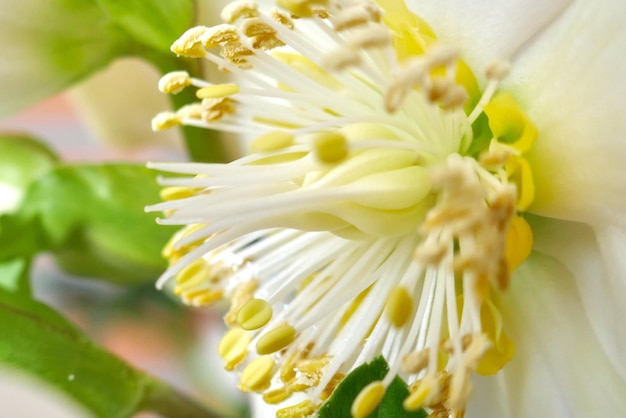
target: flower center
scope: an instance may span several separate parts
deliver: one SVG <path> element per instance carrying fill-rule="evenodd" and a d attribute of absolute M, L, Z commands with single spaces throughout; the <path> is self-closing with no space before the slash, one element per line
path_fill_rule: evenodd
<path fill-rule="evenodd" d="M 533 200 L 532 174 L 524 156 L 538 135 L 534 126 L 510 95 L 498 92 L 499 81 L 509 72 L 506 64 L 497 61 L 486 67 L 482 92 L 476 77 L 454 49 L 438 43 L 432 29 L 398 0 L 379 1 L 385 11 L 371 1 L 281 0 L 278 8 L 262 15 L 253 1 L 234 1 L 222 11 L 223 25 L 189 29 L 171 48 L 181 56 L 207 59 L 237 77 L 237 83 L 213 84 L 178 71 L 162 78 L 159 89 L 170 94 L 194 85 L 199 102 L 157 116 L 152 123 L 158 129 L 184 124 L 255 136 L 252 154 L 229 164 L 152 164 L 156 168 L 195 176 L 163 179 L 165 202 L 148 208 L 168 214 L 163 224 L 187 225 L 164 250 L 172 265 L 158 283 L 176 276 L 175 292 L 191 305 L 202 306 L 226 297 L 232 302 L 226 321 L 230 328 L 218 348 L 227 369 L 241 371 L 240 389 L 262 393 L 268 403 L 280 403 L 295 392 L 308 392 L 309 401 L 283 409 L 280 416 L 312 415 L 350 370 L 382 353 L 391 367 L 385 378 L 364 388 L 353 404 L 352 414 L 364 418 L 374 410 L 397 374 L 410 383 L 410 394 L 403 404 L 406 409 L 429 408 L 434 414 L 463 415 L 470 391 L 470 372 L 494 374 L 513 356 L 513 344 L 504 334 L 500 316 L 491 294 L 508 288 L 511 271 L 531 253 L 532 233 L 520 214 Z"/>

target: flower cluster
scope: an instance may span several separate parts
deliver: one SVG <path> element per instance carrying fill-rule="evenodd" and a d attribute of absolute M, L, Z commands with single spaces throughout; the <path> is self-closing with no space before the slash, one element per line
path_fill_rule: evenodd
<path fill-rule="evenodd" d="M 267 403 L 281 403 L 297 392 L 307 392 L 307 401 L 279 410 L 279 417 L 311 416 L 350 371 L 382 354 L 391 367 L 385 378 L 366 386 L 352 405 L 353 417 L 367 417 L 377 406 L 394 378 L 399 375 L 411 386 L 403 407 L 410 411 L 425 407 L 435 416 L 463 416 L 470 398 L 472 373 L 495 374 L 513 357 L 514 345 L 506 335 L 493 294 L 508 289 L 512 270 L 529 256 L 533 240 L 530 228 L 521 214 L 534 200 L 533 174 L 525 157 L 537 137 L 537 129 L 513 97 L 497 90 L 509 67 L 504 61 L 489 62 L 479 71 L 470 67 L 453 47 L 439 41 L 432 29 L 401 2 L 358 0 L 279 1 L 279 7 L 263 13 L 254 1 L 234 1 L 222 11 L 223 25 L 190 28 L 171 48 L 179 56 L 210 60 L 238 82 L 218 85 L 177 71 L 161 78 L 161 91 L 174 94 L 185 88 L 196 88 L 198 102 L 154 117 L 153 128 L 162 129 L 182 124 L 255 136 L 251 154 L 229 164 L 173 163 L 150 165 L 154 168 L 189 175 L 162 179 L 164 202 L 148 208 L 166 213 L 162 224 L 185 225 L 164 251 L 172 265 L 159 281 L 159 287 L 175 277 L 174 292 L 191 306 L 204 306 L 226 298 L 231 304 L 225 321 L 230 328 L 218 347 L 227 369 L 241 372 L 240 390 L 261 393 Z M 384 10 L 393 6 L 393 20 Z"/>

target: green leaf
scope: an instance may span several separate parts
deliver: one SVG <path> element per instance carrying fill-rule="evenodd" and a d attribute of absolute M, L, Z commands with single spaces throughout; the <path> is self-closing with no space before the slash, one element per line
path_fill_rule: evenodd
<path fill-rule="evenodd" d="M 193 18 L 193 2 L 189 0 L 161 0 L 157 1 L 139 0 L 97 0 L 100 5 L 113 21 L 122 28 L 138 42 L 160 51 L 169 53 L 170 45 L 191 26 Z"/>
<path fill-rule="evenodd" d="M 130 417 L 137 410 L 146 395 L 151 378 L 135 370 L 119 359 L 94 345 L 76 328 L 53 310 L 38 302 L 0 291 L 0 362 L 31 373 L 60 389 L 90 409 L 96 416 L 105 418 Z"/>
<path fill-rule="evenodd" d="M 15 259 L 10 261 L 0 262 L 0 288 L 9 292 L 21 294 L 24 296 L 30 296 L 30 283 L 28 279 L 28 276 L 30 264 L 30 260 L 24 259 Z"/>
<path fill-rule="evenodd" d="M 31 137 L 20 135 L 1 135 L 0 140 L 0 214 L 14 211 L 18 207 L 29 184 L 49 171 L 58 163 L 58 157 L 47 146 Z"/>
<path fill-rule="evenodd" d="M 106 13 L 92 0 L 22 0 L 16 1 L 0 2 L 0 25 L 2 32 L 0 39 L 0 47 L 3 63 L 0 67 L 0 117 L 13 113 L 59 91 L 75 82 L 105 66 L 115 58 L 127 52 L 130 47 L 130 38 L 112 24 Z"/>
<path fill-rule="evenodd" d="M 159 188 L 156 182 L 156 173 L 142 166 L 116 164 L 111 165 L 82 165 L 57 167 L 33 183 L 27 193 L 20 211 L 11 217 L 0 218 L 0 259 L 11 259 L 31 256 L 42 250 L 51 250 L 63 268 L 74 274 L 101 278 L 120 283 L 138 283 L 153 280 L 165 269 L 165 262 L 161 256 L 161 250 L 175 229 L 156 225 L 155 214 L 144 213 L 144 206 L 160 201 Z"/>
<path fill-rule="evenodd" d="M 351 416 L 351 406 L 357 396 L 369 383 L 383 379 L 388 372 L 389 368 L 385 360 L 382 356 L 375 358 L 372 362 L 361 365 L 351 372 L 340 384 L 319 411 L 319 418 L 343 418 Z M 400 378 L 396 377 L 387 389 L 386 393 L 378 407 L 370 416 L 370 418 L 424 418 L 429 415 L 423 410 L 410 412 L 403 409 L 402 403 L 409 394 L 407 386 Z"/>

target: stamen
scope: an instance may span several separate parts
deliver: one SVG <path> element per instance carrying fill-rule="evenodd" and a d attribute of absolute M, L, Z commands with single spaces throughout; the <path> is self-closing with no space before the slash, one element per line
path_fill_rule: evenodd
<path fill-rule="evenodd" d="M 220 15 L 221 19 L 226 23 L 231 24 L 240 19 L 243 18 L 257 17 L 259 14 L 258 8 L 258 4 L 254 1 L 244 0 L 238 0 L 230 3 L 224 7 Z"/>
<path fill-rule="evenodd" d="M 324 132 L 316 135 L 313 141 L 314 153 L 318 160 L 324 163 L 336 163 L 344 159 L 348 153 L 348 148 L 346 138 L 338 132 Z"/>
<path fill-rule="evenodd" d="M 218 353 L 224 361 L 226 370 L 232 370 L 245 360 L 249 352 L 248 347 L 251 341 L 251 339 L 247 331 L 240 328 L 231 328 L 224 336 L 221 340 L 218 346 Z"/>
<path fill-rule="evenodd" d="M 385 386 L 382 382 L 378 381 L 369 384 L 359 393 L 352 405 L 351 412 L 353 418 L 365 418 L 371 414 L 381 402 L 386 390 Z"/>
<path fill-rule="evenodd" d="M 240 382 L 238 386 L 243 392 L 262 392 L 270 386 L 270 381 L 275 365 L 273 358 L 270 356 L 262 356 L 255 359 L 245 367 L 241 375 Z"/>
<path fill-rule="evenodd" d="M 237 321 L 244 330 L 255 330 L 260 328 L 267 324 L 271 318 L 273 313 L 272 307 L 264 300 L 260 299 L 252 299 L 243 305 L 240 309 L 237 315 Z"/>
<path fill-rule="evenodd" d="M 151 126 L 153 131 L 165 130 L 183 124 L 176 113 L 167 111 L 168 112 L 162 112 L 155 116 L 152 120 L 152 124 Z"/>
<path fill-rule="evenodd" d="M 219 84 L 206 87 L 197 90 L 196 95 L 197 99 L 221 99 L 230 96 L 239 92 L 239 85 L 232 83 L 228 84 Z"/>
<path fill-rule="evenodd" d="M 160 80 L 158 86 L 159 90 L 164 93 L 176 94 L 183 90 L 187 86 L 191 85 L 191 79 L 189 75 L 186 71 L 178 71 L 174 72 L 171 72 L 163 76 Z"/>
<path fill-rule="evenodd" d="M 258 354 L 271 354 L 284 348 L 293 342 L 297 335 L 297 330 L 288 324 L 283 324 L 266 333 L 257 341 L 256 347 Z"/>

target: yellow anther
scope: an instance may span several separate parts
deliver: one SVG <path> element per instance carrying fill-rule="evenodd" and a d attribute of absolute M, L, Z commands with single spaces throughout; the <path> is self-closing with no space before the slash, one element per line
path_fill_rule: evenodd
<path fill-rule="evenodd" d="M 286 324 L 279 326 L 264 334 L 258 341 L 256 345 L 257 352 L 260 354 L 271 354 L 284 348 L 293 342 L 297 335 L 296 329 L 290 325 Z"/>
<path fill-rule="evenodd" d="M 388 318 L 395 327 L 398 328 L 402 327 L 410 317 L 413 310 L 413 301 L 411 296 L 404 286 L 397 286 L 391 293 L 388 299 L 386 313 Z"/>
<path fill-rule="evenodd" d="M 179 272 L 176 276 L 177 290 L 176 288 L 175 293 L 191 289 L 201 283 L 209 282 L 209 269 L 207 264 L 203 257 L 195 260 Z"/>
<path fill-rule="evenodd" d="M 243 0 L 238 0 L 231 3 L 224 7 L 220 15 L 221 19 L 226 23 L 231 24 L 241 18 L 255 17 L 259 15 L 258 5 L 255 1 Z"/>
<path fill-rule="evenodd" d="M 202 88 L 197 90 L 196 94 L 197 98 L 202 99 L 219 99 L 224 98 L 239 92 L 239 85 L 232 83 L 226 84 L 218 84 Z"/>
<path fill-rule="evenodd" d="M 276 412 L 276 418 L 300 418 L 312 416 L 315 412 L 315 408 L 311 400 L 307 400 L 298 404 L 285 408 L 281 409 Z"/>
<path fill-rule="evenodd" d="M 189 187 L 179 186 L 174 186 L 170 187 L 163 188 L 160 192 L 160 196 L 162 200 L 166 201 L 182 199 L 191 197 L 195 195 L 195 190 Z"/>
<path fill-rule="evenodd" d="M 294 141 L 294 136 L 292 133 L 285 131 L 272 131 L 255 138 L 250 145 L 252 150 L 256 152 L 270 152 L 277 151 L 292 145 Z"/>
<path fill-rule="evenodd" d="M 177 40 L 171 45 L 171 51 L 180 56 L 191 58 L 201 58 L 205 57 L 206 53 L 203 46 L 203 39 L 209 28 L 202 26 L 197 26 L 188 30 Z"/>
<path fill-rule="evenodd" d="M 263 393 L 263 399 L 266 403 L 271 404 L 277 404 L 282 402 L 290 397 L 293 393 L 286 387 L 282 387 L 277 389 L 271 390 Z"/>
<path fill-rule="evenodd" d="M 231 328 L 224 336 L 221 340 L 218 346 L 218 353 L 225 362 L 225 370 L 232 370 L 245 359 L 248 353 L 248 346 L 250 343 L 251 339 L 247 331 L 240 328 Z"/>
<path fill-rule="evenodd" d="M 176 113 L 167 111 L 158 114 L 152 119 L 151 126 L 153 131 L 165 130 L 173 127 L 181 125 L 181 121 Z"/>
<path fill-rule="evenodd" d="M 280 377 L 282 381 L 286 383 L 291 381 L 295 378 L 296 374 L 296 366 L 297 362 L 301 360 L 305 355 L 301 350 L 295 350 L 290 353 L 283 361 L 282 365 L 280 369 Z"/>
<path fill-rule="evenodd" d="M 370 415 L 378 406 L 384 397 L 386 389 L 385 385 L 380 380 L 369 384 L 358 394 L 351 407 L 351 413 L 353 418 L 364 418 Z"/>
<path fill-rule="evenodd" d="M 189 118 L 192 119 L 200 119 L 202 115 L 202 111 L 203 111 L 201 103 L 193 103 L 184 106 L 180 108 L 176 111 L 177 116 L 182 120 Z"/>
<path fill-rule="evenodd" d="M 244 69 L 252 67 L 246 58 L 255 55 L 253 51 L 238 41 L 233 41 L 225 44 L 220 50 L 220 56 L 224 57 L 233 63 Z"/>
<path fill-rule="evenodd" d="M 226 115 L 233 114 L 236 110 L 236 101 L 227 97 L 226 98 L 210 99 L 203 99 L 202 104 L 202 112 L 201 116 L 203 120 L 210 123 L 220 119 Z"/>
<path fill-rule="evenodd" d="M 183 302 L 188 305 L 192 306 L 197 307 L 207 306 L 212 304 L 223 298 L 224 294 L 222 290 L 217 290 L 205 289 L 201 291 L 189 292 L 183 293 L 182 298 Z"/>
<path fill-rule="evenodd" d="M 286 45 L 273 34 L 269 35 L 260 35 L 250 38 L 251 45 L 253 49 L 269 50 Z"/>
<path fill-rule="evenodd" d="M 227 24 L 221 24 L 206 29 L 201 38 L 204 48 L 212 48 L 217 47 L 225 43 L 229 43 L 238 42 L 240 38 L 239 30 L 234 26 Z"/>
<path fill-rule="evenodd" d="M 428 379 L 429 376 L 427 376 L 412 389 L 409 395 L 403 402 L 403 407 L 408 411 L 415 411 L 423 407 L 427 401 L 433 391 L 435 382 L 432 381 L 432 379 Z"/>
<path fill-rule="evenodd" d="M 314 154 L 318 160 L 324 163 L 336 163 L 342 161 L 348 154 L 348 145 L 345 136 L 338 132 L 324 132 L 317 134 L 313 141 L 313 150 Z"/>
<path fill-rule="evenodd" d="M 313 17 L 315 14 L 315 6 L 328 6 L 328 0 L 277 0 L 277 5 L 282 8 L 288 11 L 293 15 L 300 17 Z"/>
<path fill-rule="evenodd" d="M 272 308 L 265 300 L 259 299 L 252 299 L 244 304 L 239 310 L 237 316 L 237 321 L 244 330 L 255 330 L 260 328 L 269 322 L 273 314 Z"/>
<path fill-rule="evenodd" d="M 444 45 L 440 44 L 436 44 L 430 48 L 426 52 L 425 56 L 427 64 L 430 68 L 434 68 L 451 64 L 458 58 L 459 52 L 454 48 Z"/>
<path fill-rule="evenodd" d="M 242 373 L 238 387 L 244 392 L 260 392 L 265 390 L 270 386 L 270 382 L 275 365 L 274 359 L 270 356 L 262 356 L 256 358 L 245 367 Z"/>
<path fill-rule="evenodd" d="M 158 84 L 158 87 L 161 92 L 171 94 L 176 94 L 183 90 L 183 89 L 191 84 L 191 79 L 189 75 L 186 71 L 175 71 L 164 75 L 160 80 Z"/>
<path fill-rule="evenodd" d="M 466 90 L 462 87 L 454 83 L 445 93 L 439 102 L 441 106 L 444 110 L 453 110 L 463 108 L 465 104 L 468 100 L 469 96 Z"/>
<path fill-rule="evenodd" d="M 440 263 L 443 258 L 446 254 L 448 250 L 445 245 L 441 245 L 436 243 L 425 242 L 418 247 L 415 251 L 414 256 L 415 260 L 423 264 L 428 265 L 436 265 Z"/>

